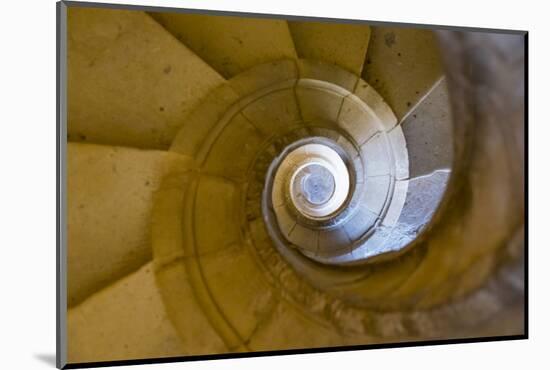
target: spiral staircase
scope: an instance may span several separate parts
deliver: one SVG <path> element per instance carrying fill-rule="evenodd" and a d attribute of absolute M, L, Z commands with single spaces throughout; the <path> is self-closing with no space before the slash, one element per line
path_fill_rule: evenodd
<path fill-rule="evenodd" d="M 92 8 L 71 6 L 67 10 L 68 50 L 67 197 L 68 237 L 67 310 L 68 362 L 73 363 L 240 352 L 323 347 L 523 333 L 523 106 L 501 103 L 491 73 L 501 71 L 494 67 L 482 73 L 474 67 L 490 62 L 516 66 L 524 62 L 512 54 L 503 54 L 506 42 L 494 42 L 478 54 L 456 47 L 441 53 L 436 35 L 429 30 L 352 24 Z M 447 32 L 438 35 L 441 45 L 484 43 L 483 36 Z M 483 84 L 470 94 L 467 75 L 455 72 L 474 69 L 474 77 Z M 507 91 L 523 94 L 516 79 Z M 488 96 L 489 106 L 475 103 Z"/>

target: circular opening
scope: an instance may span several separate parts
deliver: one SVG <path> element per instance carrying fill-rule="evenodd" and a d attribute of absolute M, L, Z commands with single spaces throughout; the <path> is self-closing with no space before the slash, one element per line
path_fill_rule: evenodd
<path fill-rule="evenodd" d="M 304 197 L 306 201 L 313 205 L 322 205 L 328 202 L 334 194 L 335 186 L 335 180 L 332 172 L 322 165 L 317 164 L 313 164 L 303 168 L 297 175 L 298 180 L 298 189 Z"/>
<path fill-rule="evenodd" d="M 327 145 L 315 143 L 309 143 L 298 147 L 289 153 L 282 162 L 275 176 L 288 184 L 282 188 L 287 192 L 283 198 L 290 198 L 292 206 L 301 214 L 307 218 L 316 219 L 330 217 L 338 212 L 349 195 L 350 189 L 350 182 L 349 173 L 345 163 L 338 153 Z"/>

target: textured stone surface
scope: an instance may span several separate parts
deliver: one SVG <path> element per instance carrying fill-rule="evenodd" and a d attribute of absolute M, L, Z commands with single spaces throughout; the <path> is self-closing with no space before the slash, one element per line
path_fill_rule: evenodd
<path fill-rule="evenodd" d="M 357 75 L 330 63 L 327 63 L 320 60 L 315 60 L 299 59 L 297 62 L 299 78 L 306 79 L 324 81 L 341 87 L 345 92 L 349 92 L 353 91 L 359 79 Z"/>
<path fill-rule="evenodd" d="M 67 324 L 68 361 L 72 363 L 154 358 L 186 355 L 188 349 L 183 346 L 178 336 L 167 317 L 155 280 L 152 263 L 145 265 L 137 271 L 94 295 L 78 306 L 68 311 Z"/>
<path fill-rule="evenodd" d="M 251 349 L 256 351 L 275 350 L 283 348 L 288 349 L 293 349 L 319 347 L 342 344 L 342 337 L 327 325 L 308 317 L 293 306 L 284 301 L 280 301 L 270 318 L 257 331 L 252 337 L 249 344 Z"/>
<path fill-rule="evenodd" d="M 398 180 L 403 180 L 409 178 L 409 163 L 408 144 L 401 128 L 402 127 L 395 127 L 387 134 L 392 154 L 394 170 L 394 177 Z M 450 145 L 448 149 L 450 152 Z"/>
<path fill-rule="evenodd" d="M 271 136 L 279 134 L 283 134 L 294 127 L 302 125 L 300 111 L 296 100 L 296 96 L 293 88 L 286 88 L 263 96 L 252 102 L 243 109 L 242 114 L 249 120 L 263 133 L 267 136 Z"/>
<path fill-rule="evenodd" d="M 520 299 L 518 302 L 505 308 L 487 323 L 479 327 L 472 331 L 466 331 L 463 335 L 471 338 L 480 337 L 491 337 L 507 335 L 521 335 L 525 334 L 525 322 L 523 319 L 525 315 L 525 309 L 524 311 L 525 303 Z"/>
<path fill-rule="evenodd" d="M 206 158 L 203 169 L 212 174 L 224 176 L 233 179 L 244 179 L 250 166 L 265 138 L 259 130 L 248 120 L 241 114 L 237 114 L 227 123 L 221 128 L 221 132 L 217 135 L 212 136 L 213 141 L 210 148 L 205 148 Z"/>
<path fill-rule="evenodd" d="M 178 39 L 224 76 L 228 78 L 256 65 L 285 58 L 292 58 L 296 57 L 294 46 L 286 21 L 282 20 L 253 18 L 248 17 L 173 13 L 152 13 L 153 17 L 158 21 Z"/>
<path fill-rule="evenodd" d="M 229 83 L 233 89 L 243 96 L 255 93 L 276 83 L 284 81 L 293 81 L 298 78 L 298 69 L 296 61 L 292 59 L 288 60 L 280 60 L 262 64 L 253 67 L 235 76 L 229 80 Z"/>
<path fill-rule="evenodd" d="M 300 225 L 301 224 L 296 224 L 291 230 L 287 238 L 290 242 L 299 247 L 306 250 L 313 252 L 317 252 L 318 244 L 319 240 L 317 231 L 308 228 Z"/>
<path fill-rule="evenodd" d="M 354 279 L 346 284 L 342 284 L 331 287 L 327 289 L 333 295 L 347 299 L 355 296 L 354 303 L 366 310 L 370 308 L 378 309 L 399 310 L 399 301 L 388 299 L 390 293 L 401 285 L 411 274 L 417 267 L 419 262 L 422 258 L 422 254 L 418 250 L 399 259 L 399 263 L 382 263 L 376 264 L 363 268 L 364 274 L 362 277 Z"/>
<path fill-rule="evenodd" d="M 209 176 L 201 176 L 198 186 L 194 205 L 193 222 L 195 226 L 195 238 L 197 245 L 197 253 L 203 254 L 222 249 L 228 245 L 234 243 L 239 243 L 241 240 L 239 222 L 237 216 L 239 212 L 240 194 L 239 190 L 235 184 L 222 178 L 218 178 Z"/>
<path fill-rule="evenodd" d="M 523 146 L 514 143 L 523 142 L 524 130 L 523 115 L 524 111 L 523 88 L 524 67 L 523 60 L 523 40 L 520 36 L 486 35 L 474 33 L 465 35 L 451 32 L 442 32 L 443 44 L 450 43 L 456 46 L 445 51 L 451 73 L 447 76 L 455 113 L 454 134 L 461 138 L 475 132 L 472 141 L 461 141 L 455 147 L 455 153 L 464 155 L 471 160 L 454 168 L 459 179 L 454 185 L 460 190 L 447 199 L 448 211 L 444 222 L 431 234 L 427 242 L 430 247 L 429 252 L 421 268 L 397 291 L 401 294 L 407 294 L 413 290 L 423 293 L 427 299 L 434 290 L 444 291 L 445 281 L 449 276 L 457 276 L 464 272 L 466 267 L 486 253 L 493 253 L 513 236 L 513 231 L 523 224 L 523 196 L 512 196 L 523 189 L 523 163 L 520 159 L 524 150 Z M 462 75 L 456 71 L 463 71 L 466 65 L 471 70 L 478 68 L 478 73 Z M 444 302 L 446 295 L 439 295 L 437 300 L 431 299 L 430 305 Z M 478 99 L 480 91 L 491 99 Z"/>
<path fill-rule="evenodd" d="M 156 194 L 153 216 L 153 247 L 156 276 L 166 310 L 186 349 L 191 354 L 201 354 L 226 352 L 241 343 L 231 335 L 227 335 L 227 330 L 215 326 L 219 317 L 216 313 L 216 309 L 211 303 L 211 298 L 205 288 L 197 261 L 193 258 L 197 253 L 194 242 L 193 208 L 194 196 L 197 186 L 198 173 L 191 171 L 178 171 L 165 178 L 160 189 Z"/>
<path fill-rule="evenodd" d="M 227 243 L 224 249 L 218 252 L 205 255 L 200 257 L 200 263 L 206 283 L 215 303 L 228 323 L 235 329 L 243 343 L 247 342 L 256 330 L 262 325 L 264 320 L 270 315 L 278 298 L 274 294 L 273 288 L 266 282 L 261 267 L 244 247 L 244 245 L 232 244 Z"/>
<path fill-rule="evenodd" d="M 385 134 L 378 133 L 361 146 L 361 153 L 365 166 L 366 176 L 371 177 L 392 174 L 392 165 L 389 144 Z"/>
<path fill-rule="evenodd" d="M 322 83 L 311 83 L 301 79 L 296 87 L 296 94 L 302 117 L 305 122 L 320 121 L 336 122 L 344 97 L 342 94 L 332 91 L 326 89 Z"/>
<path fill-rule="evenodd" d="M 146 13 L 137 11 L 68 7 L 68 133 L 70 141 L 82 141 L 149 148 L 167 148 L 187 114 L 209 92 L 223 82 L 223 78 L 203 61 L 175 39 Z"/>
<path fill-rule="evenodd" d="M 328 231 L 319 231 L 319 252 L 341 252 L 345 250 L 349 250 L 349 246 L 351 242 L 351 239 L 343 228 L 338 228 Z"/>
<path fill-rule="evenodd" d="M 408 180 L 395 180 L 392 196 L 390 201 L 389 206 L 383 219 L 382 220 L 382 225 L 390 227 L 394 226 L 401 214 L 405 201 L 407 194 L 408 184 Z"/>
<path fill-rule="evenodd" d="M 151 233 L 150 220 L 153 203 L 153 193 L 158 189 L 162 176 L 176 169 L 190 166 L 189 158 L 172 153 L 88 144 L 69 143 L 67 153 L 67 187 L 68 191 L 67 204 L 68 228 L 68 304 L 72 305 L 81 301 L 90 294 L 136 269 L 151 257 L 150 243 Z"/>
<path fill-rule="evenodd" d="M 289 25 L 299 58 L 301 58 L 324 61 L 331 64 L 335 64 L 359 76 L 362 70 L 369 43 L 370 35 L 371 31 L 369 25 L 347 24 L 341 24 L 326 22 L 300 21 L 289 21 Z"/>
<path fill-rule="evenodd" d="M 443 79 L 425 99 L 420 102 L 401 124 L 408 146 L 411 177 L 426 175 L 438 169 L 450 169 L 452 165 L 452 150 L 448 150 L 453 147 L 452 119 L 446 81 Z"/>
<path fill-rule="evenodd" d="M 394 113 L 388 104 L 372 86 L 362 79 L 360 79 L 355 87 L 354 94 L 368 105 L 376 114 L 383 124 L 386 129 L 390 129 L 397 124 L 397 119 Z"/>
<path fill-rule="evenodd" d="M 294 215 L 291 214 L 286 206 L 283 205 L 275 208 L 275 211 L 278 216 L 277 221 L 280 229 L 284 236 L 288 236 L 296 225 L 296 221 Z"/>
<path fill-rule="evenodd" d="M 438 170 L 428 175 L 411 178 L 408 183 L 406 199 L 397 222 L 395 226 L 401 234 L 409 236 L 411 238 L 416 238 L 429 224 L 433 217 L 435 212 L 440 205 L 448 184 L 450 173 L 448 170 Z"/>
<path fill-rule="evenodd" d="M 373 227 L 378 217 L 378 215 L 369 210 L 366 206 L 360 206 L 358 211 L 354 214 L 344 226 L 345 231 L 348 236 L 352 240 L 356 241 L 372 227 Z"/>
<path fill-rule="evenodd" d="M 365 106 L 365 104 L 355 96 L 347 96 L 343 101 L 341 109 L 339 113 L 338 120 L 339 125 L 350 134 L 358 145 L 364 144 L 378 132 L 384 130 L 383 124 L 369 107 Z"/>
<path fill-rule="evenodd" d="M 185 122 L 174 138 L 170 150 L 179 153 L 196 157 L 198 158 L 203 145 L 210 132 L 213 131 L 219 121 L 230 107 L 237 102 L 240 96 L 232 87 L 225 83 L 215 89 L 203 99 L 199 105 L 188 115 L 185 118 Z"/>
<path fill-rule="evenodd" d="M 198 299 L 190 274 L 184 263 L 173 263 L 156 272 L 156 277 L 162 297 L 162 303 L 173 325 L 174 329 L 178 334 L 183 347 L 188 355 L 192 355 L 222 353 L 229 351 L 228 347 L 221 336 L 212 325 L 210 318 Z"/>
<path fill-rule="evenodd" d="M 364 163 L 360 155 L 358 155 L 354 158 L 353 159 L 353 163 L 355 167 L 356 171 L 356 180 L 355 180 L 357 184 L 361 184 L 365 182 L 365 169 L 363 163 Z"/>
<path fill-rule="evenodd" d="M 443 74 L 438 47 L 433 31 L 422 29 L 379 27 L 373 27 L 369 50 L 362 76 L 366 81 L 376 89 L 394 111 L 400 121 L 432 87 Z"/>
<path fill-rule="evenodd" d="M 379 261 L 384 259 L 386 253 L 397 250 L 405 245 L 401 243 L 400 235 L 395 235 L 394 230 L 390 227 L 380 225 L 375 227 L 368 239 L 357 245 L 352 254 L 344 256 L 340 259 L 341 263 L 353 264 L 357 260 L 375 257 L 373 260 L 379 259 Z"/>
<path fill-rule="evenodd" d="M 191 167 L 172 172 L 164 177 L 161 185 L 154 194 L 154 203 L 151 218 L 152 250 L 156 268 L 157 270 L 163 266 L 168 265 L 177 260 L 188 256 L 192 254 L 185 251 L 183 247 L 184 237 L 191 233 L 184 231 L 184 225 L 186 225 L 188 215 L 191 214 L 185 204 L 193 199 L 187 199 L 185 192 L 190 184 L 196 177 L 196 168 Z"/>

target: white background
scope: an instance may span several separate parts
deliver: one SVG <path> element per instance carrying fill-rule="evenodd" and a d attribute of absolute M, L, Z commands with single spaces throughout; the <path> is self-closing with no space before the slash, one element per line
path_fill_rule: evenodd
<path fill-rule="evenodd" d="M 0 42 L 0 218 L 0 368 L 15 369 L 53 368 L 55 353 L 55 183 L 55 78 L 55 2 L 51 0 L 12 1 L 2 2 Z M 345 367 L 372 368 L 475 369 L 520 369 L 524 363 L 529 368 L 549 368 L 549 284 L 550 256 L 547 236 L 549 200 L 548 184 L 550 167 L 548 154 L 550 127 L 547 117 L 550 60 L 549 55 L 549 13 L 544 1 L 514 1 L 511 5 L 501 1 L 442 1 L 396 0 L 376 1 L 356 0 L 318 1 L 280 0 L 258 1 L 251 0 L 201 1 L 182 0 L 160 1 L 127 0 L 110 2 L 181 7 L 358 19 L 530 30 L 529 71 L 529 142 L 530 174 L 529 180 L 530 204 L 529 302 L 530 340 L 521 341 L 362 351 L 349 352 L 156 365 L 159 369 L 185 368 L 190 369 L 274 369 L 296 367 L 341 369 Z M 148 369 L 154 367 L 143 365 L 134 369 Z"/>

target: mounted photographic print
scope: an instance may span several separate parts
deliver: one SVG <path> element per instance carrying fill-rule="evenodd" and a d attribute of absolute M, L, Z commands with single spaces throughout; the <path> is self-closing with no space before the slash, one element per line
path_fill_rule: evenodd
<path fill-rule="evenodd" d="M 59 221 L 58 278 L 58 367 L 79 367 L 389 347 L 527 338 L 525 201 L 526 165 L 526 32 L 459 28 L 350 20 L 68 2 L 58 3 Z"/>

